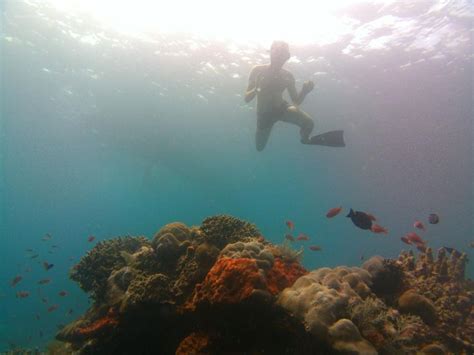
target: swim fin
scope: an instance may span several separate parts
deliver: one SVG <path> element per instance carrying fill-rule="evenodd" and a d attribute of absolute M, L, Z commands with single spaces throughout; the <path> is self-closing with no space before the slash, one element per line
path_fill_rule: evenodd
<path fill-rule="evenodd" d="M 345 147 L 345 144 L 343 136 L 343 130 L 334 130 L 336 131 L 331 131 L 314 136 L 310 138 L 307 144 L 314 145 L 318 145 L 334 147 Z"/>

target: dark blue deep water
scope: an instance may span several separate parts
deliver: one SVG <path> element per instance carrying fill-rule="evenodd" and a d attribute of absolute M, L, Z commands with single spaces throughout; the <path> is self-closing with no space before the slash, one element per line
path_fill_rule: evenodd
<path fill-rule="evenodd" d="M 278 122 L 264 151 L 256 152 L 254 138 L 256 124 L 254 103 L 247 105 L 242 100 L 251 66 L 268 62 L 267 43 L 247 43 L 208 39 L 195 34 L 155 33 L 144 39 L 121 34 L 91 19 L 64 13 L 43 1 L 3 0 L 1 24 L 0 219 L 0 351 L 16 346 L 42 348 L 53 338 L 59 324 L 67 324 L 88 308 L 88 298 L 68 276 L 68 270 L 98 241 L 120 235 L 143 235 L 151 238 L 162 225 L 176 220 L 195 226 L 208 216 L 227 213 L 256 224 L 269 241 L 281 243 L 286 232 L 285 220 L 294 221 L 296 233 L 304 232 L 323 249 L 319 252 L 304 251 L 303 264 L 308 268 L 341 265 L 360 265 L 361 259 L 377 254 L 392 258 L 407 247 L 399 238 L 412 230 L 415 219 L 427 223 L 427 232 L 420 232 L 433 248 L 448 246 L 464 251 L 473 259 L 473 174 L 472 7 L 463 1 L 376 2 L 362 1 L 335 14 L 352 20 L 353 29 L 329 43 L 289 44 L 293 57 L 285 67 L 294 74 L 299 90 L 304 80 L 314 80 L 315 89 L 300 107 L 315 119 L 315 132 L 344 129 L 347 147 L 339 148 L 300 145 L 297 127 Z M 345 216 L 350 208 L 373 213 L 390 234 L 374 234 L 356 228 Z M 335 206 L 344 206 L 343 215 L 327 220 L 325 213 Z M 434 212 L 440 215 L 440 224 L 428 225 L 427 216 Z M 17 274 L 23 278 L 14 288 L 9 284 Z M 27 298 L 16 298 L 17 291 L 29 291 Z M 42 286 L 36 282 L 49 277 L 52 283 Z M 55 312 L 46 312 L 51 304 L 60 305 Z M 47 272 L 43 266 L 44 261 L 55 265 Z M 64 289 L 69 294 L 64 298 L 57 294 Z M 473 263 L 466 272 L 474 277 Z M 41 240 L 48 232 L 53 239 Z"/>

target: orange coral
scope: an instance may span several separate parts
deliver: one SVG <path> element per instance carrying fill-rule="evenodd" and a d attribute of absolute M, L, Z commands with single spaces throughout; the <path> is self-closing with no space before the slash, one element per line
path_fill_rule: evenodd
<path fill-rule="evenodd" d="M 282 291 L 284 288 L 292 286 L 295 281 L 300 277 L 307 274 L 307 270 L 302 267 L 297 261 L 288 262 L 284 261 L 280 258 L 275 258 L 273 266 L 267 274 L 267 287 L 269 292 L 275 295 Z"/>
<path fill-rule="evenodd" d="M 209 338 L 206 334 L 200 333 L 192 333 L 181 341 L 175 353 L 177 355 L 192 355 L 203 354 L 207 353 L 206 350 L 209 344 Z"/>
<path fill-rule="evenodd" d="M 110 308 L 106 316 L 97 320 L 88 326 L 77 329 L 77 333 L 82 336 L 87 338 L 94 337 L 101 334 L 106 331 L 116 326 L 118 323 L 117 315 L 113 308 Z"/>
<path fill-rule="evenodd" d="M 250 296 L 253 290 L 258 289 L 265 289 L 265 281 L 261 274 L 255 260 L 247 258 L 220 258 L 210 270 L 203 282 L 197 285 L 191 303 L 187 305 L 193 308 L 198 304 L 204 301 L 211 304 L 216 303 L 224 303 L 231 304 L 238 303 Z"/>

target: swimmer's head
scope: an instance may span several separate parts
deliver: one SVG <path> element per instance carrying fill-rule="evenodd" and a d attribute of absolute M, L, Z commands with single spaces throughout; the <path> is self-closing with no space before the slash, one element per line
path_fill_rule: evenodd
<path fill-rule="evenodd" d="M 270 56 L 272 64 L 278 64 L 282 65 L 291 57 L 288 43 L 287 43 L 283 41 L 274 41 L 271 46 L 270 51 Z"/>

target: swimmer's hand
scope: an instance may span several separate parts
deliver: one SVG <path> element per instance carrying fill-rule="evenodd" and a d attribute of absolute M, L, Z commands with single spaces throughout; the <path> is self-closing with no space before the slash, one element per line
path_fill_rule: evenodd
<path fill-rule="evenodd" d="M 313 81 L 305 81 L 303 84 L 302 91 L 305 95 L 312 91 L 314 89 L 314 85 Z"/>

